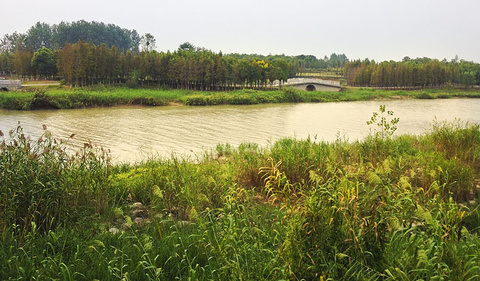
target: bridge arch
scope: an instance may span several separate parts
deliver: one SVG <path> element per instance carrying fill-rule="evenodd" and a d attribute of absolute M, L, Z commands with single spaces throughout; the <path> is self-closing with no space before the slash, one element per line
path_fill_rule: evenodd
<path fill-rule="evenodd" d="M 308 84 L 305 89 L 307 91 L 316 91 L 316 87 L 314 85 L 310 84 Z"/>
<path fill-rule="evenodd" d="M 0 91 L 8 92 L 9 91 L 7 87 L 2 87 L 1 86 Z"/>
<path fill-rule="evenodd" d="M 341 90 L 340 81 L 330 80 L 326 80 L 318 78 L 306 78 L 299 77 L 295 78 L 291 78 L 282 84 L 277 80 L 274 84 L 274 86 L 280 86 L 278 87 L 286 86 L 294 88 L 299 90 L 310 91 L 326 91 L 337 92 Z"/>

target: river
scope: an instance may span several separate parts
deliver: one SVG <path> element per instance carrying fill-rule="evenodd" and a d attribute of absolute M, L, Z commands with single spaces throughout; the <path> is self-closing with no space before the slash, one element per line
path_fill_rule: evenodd
<path fill-rule="evenodd" d="M 410 133 L 419 134 L 429 131 L 433 121 L 452 121 L 456 119 L 473 123 L 480 123 L 480 99 L 440 99 L 436 100 L 402 100 L 324 103 L 280 104 L 233 106 L 192 107 L 182 106 L 154 107 L 122 107 L 64 110 L 18 111 L 0 110 L 0 128 L 5 134 L 20 123 L 25 133 L 33 139 L 41 135 L 42 125 L 46 125 L 54 137 L 60 139 L 67 139 L 71 134 L 75 134 L 74 138 L 68 141 L 75 146 L 81 146 L 89 140 L 94 144 L 110 149 L 114 162 L 135 162 L 154 156 L 168 157 L 173 154 L 194 156 L 221 143 L 227 143 L 236 146 L 243 142 L 253 142 L 265 146 L 283 137 L 310 138 L 320 141 L 333 141 L 339 137 L 346 138 L 352 141 L 365 138 L 373 127 L 366 124 L 373 112 L 378 111 L 381 104 L 385 104 L 387 110 L 392 110 L 400 120 L 396 134 Z"/>

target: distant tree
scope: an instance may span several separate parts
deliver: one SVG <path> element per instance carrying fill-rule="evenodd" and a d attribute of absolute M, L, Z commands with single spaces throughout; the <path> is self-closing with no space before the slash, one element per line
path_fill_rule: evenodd
<path fill-rule="evenodd" d="M 458 54 L 457 56 L 456 54 L 454 59 L 452 59 L 452 63 L 458 63 L 459 61 L 459 59 Z"/>
<path fill-rule="evenodd" d="M 149 51 L 155 50 L 156 46 L 155 47 L 156 41 L 154 37 L 154 36 L 149 33 L 146 33 L 142 38 L 141 40 L 142 50 L 146 52 L 151 52 Z"/>
<path fill-rule="evenodd" d="M 131 30 L 125 29 L 113 24 L 98 23 L 94 21 L 88 22 L 84 20 L 73 22 L 72 23 L 62 22 L 51 26 L 45 23 L 38 22 L 28 30 L 25 34 L 15 33 L 10 35 L 6 34 L 0 42 L 0 51 L 13 51 L 20 48 L 30 48 L 35 51 L 41 48 L 46 47 L 52 49 L 61 49 L 67 43 L 73 44 L 79 41 L 92 42 L 96 45 L 100 45 L 104 43 L 109 47 L 116 46 L 123 52 L 129 50 L 133 52 L 138 52 L 141 38 L 135 30 Z"/>
<path fill-rule="evenodd" d="M 476 80 L 475 79 L 475 73 L 472 71 L 466 71 L 461 73 L 460 72 L 459 79 L 460 83 L 464 85 L 466 87 L 464 88 L 470 87 L 474 85 Z"/>
<path fill-rule="evenodd" d="M 58 54 L 57 66 L 59 73 L 60 77 L 62 75 L 64 80 L 70 87 L 73 86 L 75 73 L 75 53 L 74 46 L 71 44 L 67 43 Z"/>
<path fill-rule="evenodd" d="M 31 65 L 31 61 L 33 56 L 33 52 L 30 50 L 18 49 L 14 54 L 14 68 L 17 75 L 23 78 L 32 76 L 33 75 L 33 71 Z"/>
<path fill-rule="evenodd" d="M 28 30 L 25 39 L 25 44 L 29 47 L 34 49 L 32 50 L 38 50 L 41 48 L 53 48 L 52 32 L 53 34 L 52 29 L 49 24 L 38 22 Z"/>
<path fill-rule="evenodd" d="M 124 31 L 129 34 L 130 40 L 130 46 L 127 50 L 128 52 L 128 50 L 133 52 L 136 53 L 139 51 L 139 47 L 141 42 L 141 37 L 136 30 L 130 30 L 132 31 L 126 30 Z"/>
<path fill-rule="evenodd" d="M 184 42 L 186 43 L 182 43 L 179 47 L 178 50 L 183 51 L 193 51 L 195 50 L 195 46 L 192 44 L 188 42 Z"/>
<path fill-rule="evenodd" d="M 13 52 L 19 49 L 24 49 L 25 47 L 25 39 L 26 35 L 15 32 L 14 33 L 10 35 L 8 34 L 4 35 L 0 42 L 0 52 Z"/>
<path fill-rule="evenodd" d="M 0 75 L 5 75 L 3 74 L 11 75 L 14 70 L 13 62 L 14 54 L 13 52 L 0 52 Z"/>
<path fill-rule="evenodd" d="M 31 65 L 36 75 L 44 76 L 45 78 L 53 76 L 57 72 L 56 65 L 56 60 L 53 53 L 50 49 L 46 48 L 41 48 L 33 53 L 33 56 L 31 60 Z"/>

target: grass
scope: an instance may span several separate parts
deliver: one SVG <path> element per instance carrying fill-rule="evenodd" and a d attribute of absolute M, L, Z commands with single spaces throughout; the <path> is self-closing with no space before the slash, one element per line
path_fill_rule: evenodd
<path fill-rule="evenodd" d="M 18 91 L 0 93 L 0 108 L 16 110 L 51 109 L 63 109 L 97 107 L 105 107 L 125 105 L 157 106 L 178 105 L 198 106 L 231 104 L 235 105 L 269 103 L 325 102 L 354 101 L 396 99 L 402 98 L 407 99 L 467 98 L 480 98 L 480 92 L 475 89 L 466 90 L 452 89 L 443 89 L 408 91 L 402 90 L 381 90 L 358 88 L 346 88 L 339 92 L 309 92 L 286 88 L 282 90 L 258 90 L 242 89 L 234 91 L 220 92 L 210 92 L 179 90 L 168 90 L 152 88 L 133 89 L 129 88 L 109 87 L 102 85 L 97 85 L 87 88 L 76 88 L 70 89 L 63 86 L 30 87 Z"/>
<path fill-rule="evenodd" d="M 436 122 L 429 133 L 418 136 L 407 135 L 397 136 L 374 134 L 362 141 L 350 142 L 340 139 L 332 143 L 287 138 L 266 147 L 246 143 L 239 146 L 219 145 L 194 162 L 180 158 L 152 159 L 140 163 L 111 165 L 107 152 L 88 144 L 74 155 L 66 153 L 65 145 L 52 137 L 46 128 L 39 140 L 26 139 L 20 127 L 0 134 L 0 279 L 125 280 L 390 280 L 478 280 L 480 269 L 480 223 L 478 175 L 480 171 L 480 126 L 460 122 L 444 123 Z"/>

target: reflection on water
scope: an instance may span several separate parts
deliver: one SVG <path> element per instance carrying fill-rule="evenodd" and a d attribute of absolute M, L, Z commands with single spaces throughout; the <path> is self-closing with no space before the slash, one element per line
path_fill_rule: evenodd
<path fill-rule="evenodd" d="M 394 110 L 394 116 L 400 118 L 397 134 L 406 133 L 420 134 L 429 128 L 435 117 L 438 121 L 459 119 L 480 124 L 480 99 L 449 99 L 447 100 L 405 100 L 304 104 L 288 104 L 236 106 L 188 107 L 127 107 L 48 111 L 10 111 L 0 110 L 0 130 L 6 132 L 16 127 L 19 120 L 26 134 L 37 138 L 42 132 L 42 124 L 45 124 L 56 138 L 67 139 L 72 133 L 77 136 L 69 142 L 79 146 L 90 140 L 94 143 L 110 149 L 115 160 L 134 162 L 152 155 L 168 156 L 172 153 L 185 154 L 199 153 L 203 150 L 213 148 L 219 143 L 228 143 L 236 146 L 243 142 L 253 142 L 265 145 L 280 138 L 293 136 L 298 138 L 315 137 L 319 140 L 334 141 L 338 135 L 345 136 L 350 140 L 360 139 L 368 135 L 370 128 L 366 124 L 373 112 L 378 110 L 380 104 L 385 104 L 388 110 Z"/>

